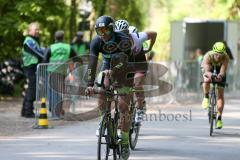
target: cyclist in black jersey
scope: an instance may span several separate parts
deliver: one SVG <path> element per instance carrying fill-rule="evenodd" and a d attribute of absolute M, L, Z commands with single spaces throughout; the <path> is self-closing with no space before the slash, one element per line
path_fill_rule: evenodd
<path fill-rule="evenodd" d="M 99 54 L 101 51 L 103 58 L 103 66 L 101 70 L 106 74 L 104 81 L 105 85 L 109 84 L 108 79 L 111 72 L 110 67 L 112 57 L 116 54 L 123 53 L 127 55 L 131 61 L 131 50 L 132 42 L 128 35 L 121 33 L 114 32 L 114 21 L 111 17 L 107 16 L 101 16 L 96 20 L 95 29 L 98 35 L 91 41 L 90 48 L 90 58 L 88 70 L 88 86 L 85 92 L 89 95 L 93 95 L 93 87 L 96 74 L 96 70 L 98 59 Z M 130 119 L 129 110 L 130 94 L 126 96 L 119 96 L 119 106 L 121 123 L 121 136 L 122 138 L 121 143 L 122 147 L 122 151 L 121 156 L 122 154 L 123 159 L 128 159 L 129 155 L 129 147 L 128 143 Z M 98 104 L 101 112 L 103 110 L 105 99 L 104 95 L 100 94 L 98 96 Z"/>

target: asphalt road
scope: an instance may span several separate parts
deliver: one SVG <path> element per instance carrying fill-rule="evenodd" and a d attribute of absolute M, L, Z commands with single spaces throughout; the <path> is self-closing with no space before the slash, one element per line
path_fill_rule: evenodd
<path fill-rule="evenodd" d="M 148 111 L 143 124 L 136 151 L 131 152 L 130 160 L 215 160 L 239 160 L 240 152 L 240 99 L 231 99 L 226 101 L 226 105 L 223 120 L 224 125 L 222 129 L 215 132 L 213 137 L 209 137 L 209 129 L 206 111 L 202 110 L 200 104 L 176 105 L 162 105 L 154 104 Z M 89 121 L 72 123 L 65 125 L 56 125 L 53 129 L 41 130 L 30 130 L 17 135 L 3 136 L 0 137 L 0 160 L 38 160 L 42 159 L 47 160 L 96 160 L 97 140 L 95 134 L 95 130 L 98 124 L 97 119 Z"/>

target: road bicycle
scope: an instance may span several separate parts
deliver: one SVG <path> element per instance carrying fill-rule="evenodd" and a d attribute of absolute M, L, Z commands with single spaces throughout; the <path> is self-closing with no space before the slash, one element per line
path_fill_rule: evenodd
<path fill-rule="evenodd" d="M 223 82 L 218 82 L 215 80 L 217 76 L 216 70 L 215 68 L 211 77 L 211 86 L 209 94 L 209 99 L 208 116 L 210 128 L 209 132 L 210 136 L 212 136 L 214 131 L 214 128 L 216 128 L 217 122 L 218 113 L 217 104 L 216 106 L 217 102 L 217 100 L 216 96 L 217 98 L 216 91 L 217 85 L 222 84 L 222 85 L 226 85 L 227 87 L 227 83 Z M 208 82 L 203 82 L 206 83 L 210 83 Z"/>

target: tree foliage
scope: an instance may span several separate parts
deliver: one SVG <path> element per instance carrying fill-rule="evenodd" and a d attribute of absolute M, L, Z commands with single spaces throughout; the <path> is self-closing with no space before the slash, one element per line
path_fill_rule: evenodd
<path fill-rule="evenodd" d="M 240 0 L 234 0 L 234 1 L 231 5 L 229 9 L 229 13 L 228 17 L 229 19 L 238 20 L 240 19 Z"/>
<path fill-rule="evenodd" d="M 23 33 L 26 29 L 28 24 L 34 21 L 40 22 L 41 30 L 41 41 L 46 45 L 53 40 L 53 34 L 56 30 L 60 28 L 64 29 L 66 27 L 67 19 L 69 13 L 68 8 L 63 0 L 40 0 L 42 1 L 36 0 L 23 0 L 19 1 L 13 0 L 0 0 L 0 18 L 1 16 L 0 25 L 0 61 L 1 61 L 7 58 L 19 57 L 21 54 L 21 49 L 24 37 Z"/>
<path fill-rule="evenodd" d="M 156 43 L 154 48 L 159 54 L 157 60 L 166 60 L 169 58 L 170 48 L 170 33 L 171 21 L 180 21 L 189 18 L 203 20 L 240 20 L 240 0 L 177 0 L 179 1 L 173 0 L 152 0 L 151 2 L 153 7 L 150 9 L 154 8 L 160 10 L 161 14 L 159 17 L 160 21 L 158 25 L 159 30 L 158 31 L 158 35 Z"/>
<path fill-rule="evenodd" d="M 53 42 L 53 36 L 55 31 L 59 29 L 63 29 L 67 34 L 66 38 L 69 40 L 73 35 L 77 28 L 76 24 L 80 18 L 78 9 L 81 4 L 81 0 L 23 0 L 19 1 L 15 0 L 0 0 L 0 62 L 7 58 L 20 57 L 21 53 L 22 44 L 24 39 L 24 35 L 23 33 L 26 29 L 28 24 L 34 21 L 39 22 L 41 31 L 40 34 L 41 35 L 40 39 L 43 45 L 47 47 L 51 43 Z M 142 3 L 145 1 L 141 0 L 92 0 L 93 5 L 96 13 L 95 17 L 106 14 L 118 19 L 120 18 L 129 20 L 130 24 L 138 26 L 141 30 L 144 26 L 145 16 L 147 12 L 146 6 L 144 10 Z M 115 8 L 114 7 L 118 9 L 116 11 L 110 10 Z"/>
<path fill-rule="evenodd" d="M 235 20 L 240 20 L 240 0 L 162 0 L 153 0 L 149 1 L 143 0 L 91 0 L 92 2 L 96 18 L 101 15 L 109 15 L 116 19 L 127 19 L 131 25 L 136 26 L 139 30 L 143 30 L 146 27 L 151 28 L 150 26 L 154 23 L 159 23 L 157 30 L 158 34 L 158 38 L 154 49 L 161 54 L 166 54 L 169 50 L 170 22 L 174 20 L 182 20 L 187 17 L 193 18 L 208 19 Z M 83 0 L 23 0 L 19 1 L 15 0 L 0 0 L 0 61 L 9 58 L 20 57 L 21 53 L 22 43 L 24 39 L 23 33 L 29 23 L 35 21 L 39 22 L 41 27 L 41 41 L 46 48 L 53 40 L 53 35 L 56 30 L 61 29 L 65 30 L 66 36 L 68 40 L 72 37 L 77 28 L 76 24 L 80 18 L 78 9 Z M 157 17 L 158 19 L 154 18 L 153 16 Z"/>
<path fill-rule="evenodd" d="M 96 17 L 103 15 L 108 15 L 112 16 L 115 20 L 122 19 L 127 19 L 131 26 L 132 25 L 137 26 L 140 30 L 144 28 L 146 20 L 146 19 L 148 16 L 148 10 L 149 4 L 147 1 L 143 0 L 93 0 L 93 5 L 96 11 Z"/>

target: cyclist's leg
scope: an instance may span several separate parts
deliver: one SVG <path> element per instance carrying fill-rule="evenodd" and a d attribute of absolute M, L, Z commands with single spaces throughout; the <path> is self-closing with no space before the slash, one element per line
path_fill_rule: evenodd
<path fill-rule="evenodd" d="M 204 97 L 202 103 L 202 107 L 203 109 L 207 109 L 208 107 L 209 101 L 209 97 L 210 83 L 203 83 L 202 85 Z M 204 76 L 204 72 L 203 75 L 203 82 L 207 82 L 210 80 Z"/>
<path fill-rule="evenodd" d="M 202 84 L 204 96 L 208 96 L 210 88 L 210 83 L 204 83 Z M 210 80 L 204 76 L 204 73 L 203 76 L 203 82 L 207 82 Z"/>
<path fill-rule="evenodd" d="M 105 98 L 104 94 L 100 94 L 102 93 L 98 94 L 98 106 L 101 114 L 102 110 L 103 112 L 105 108 L 104 109 L 104 104 L 106 101 L 106 96 Z M 104 83 L 105 87 L 109 86 L 109 82 L 110 84 L 109 79 L 109 75 L 105 75 L 104 79 Z"/>
<path fill-rule="evenodd" d="M 222 88 L 218 88 L 218 97 L 217 101 L 218 111 L 218 115 L 221 116 L 223 112 L 224 104 L 224 88 L 220 87 Z"/>
<path fill-rule="evenodd" d="M 224 91 L 226 80 L 226 76 L 223 76 L 222 81 L 220 81 L 224 84 L 218 84 L 218 97 L 217 101 L 218 111 L 218 115 L 221 116 L 223 111 L 224 105 Z"/>
<path fill-rule="evenodd" d="M 218 90 L 218 95 L 217 102 L 218 112 L 217 116 L 218 114 L 217 120 L 217 124 L 216 128 L 219 129 L 221 129 L 223 125 L 222 120 L 222 116 L 224 105 L 224 89 L 223 87 L 219 87 Z"/>
<path fill-rule="evenodd" d="M 217 124 L 217 128 L 220 129 L 221 129 L 223 125 L 222 122 L 222 115 L 224 107 L 224 92 L 225 84 L 218 84 L 218 96 L 217 103 L 218 111 Z M 226 76 L 224 76 L 222 80 L 223 83 L 226 83 Z"/>
<path fill-rule="evenodd" d="M 101 124 L 101 123 L 103 116 L 102 117 L 105 107 L 104 109 L 104 104 L 106 100 L 106 97 L 102 94 L 98 94 L 98 101 L 99 115 L 101 117 L 98 128 L 97 128 L 96 132 L 96 136 L 99 136 L 99 132 Z"/>
<path fill-rule="evenodd" d="M 119 103 L 120 117 L 121 129 L 123 132 L 127 132 L 129 131 L 130 119 L 129 107 L 131 96 L 129 95 L 125 96 L 119 96 Z"/>
<path fill-rule="evenodd" d="M 125 96 L 120 96 L 119 99 L 119 106 L 120 114 L 121 132 L 121 150 L 121 155 L 123 159 L 128 159 L 129 155 L 130 155 L 129 146 L 129 130 L 131 118 L 130 119 L 129 107 L 131 96 L 129 95 Z"/>
<path fill-rule="evenodd" d="M 104 111 L 106 108 L 105 109 L 106 105 L 105 107 L 106 97 L 103 95 L 105 94 L 99 93 L 98 96 L 98 101 L 99 115 L 101 118 L 102 120 L 102 115 Z M 109 77 L 107 76 L 105 76 L 104 81 L 104 85 L 107 86 L 109 85 Z M 99 132 L 101 120 L 100 121 L 99 125 L 96 131 L 96 136 L 99 136 Z"/>
<path fill-rule="evenodd" d="M 221 129 L 223 125 L 222 122 L 222 115 L 224 107 L 224 91 L 226 80 L 226 76 L 223 77 L 221 82 L 225 83 L 223 84 L 218 84 L 218 94 L 217 103 L 218 111 L 217 124 L 217 128 L 220 129 Z"/>
<path fill-rule="evenodd" d="M 142 109 L 144 108 L 142 107 L 146 104 L 144 104 L 145 102 L 145 98 L 143 90 L 145 88 L 143 88 L 145 77 L 145 73 L 141 72 L 136 72 L 134 76 L 134 87 L 135 89 L 141 91 L 139 92 L 135 92 L 135 93 L 137 100 L 137 105 L 136 103 L 137 108 Z"/>
<path fill-rule="evenodd" d="M 102 94 L 98 94 L 98 104 L 100 115 L 103 110 L 104 112 L 105 107 L 104 109 L 104 104 L 106 99 L 104 95 Z"/>
<path fill-rule="evenodd" d="M 137 90 L 139 90 L 139 92 L 135 92 L 136 98 L 137 99 L 136 108 L 137 108 L 135 118 L 135 122 L 140 123 L 143 119 L 143 117 L 146 111 L 146 105 L 144 93 L 143 90 L 145 89 L 143 88 L 145 77 L 145 73 L 143 72 L 136 72 L 134 78 L 134 88 Z"/>

